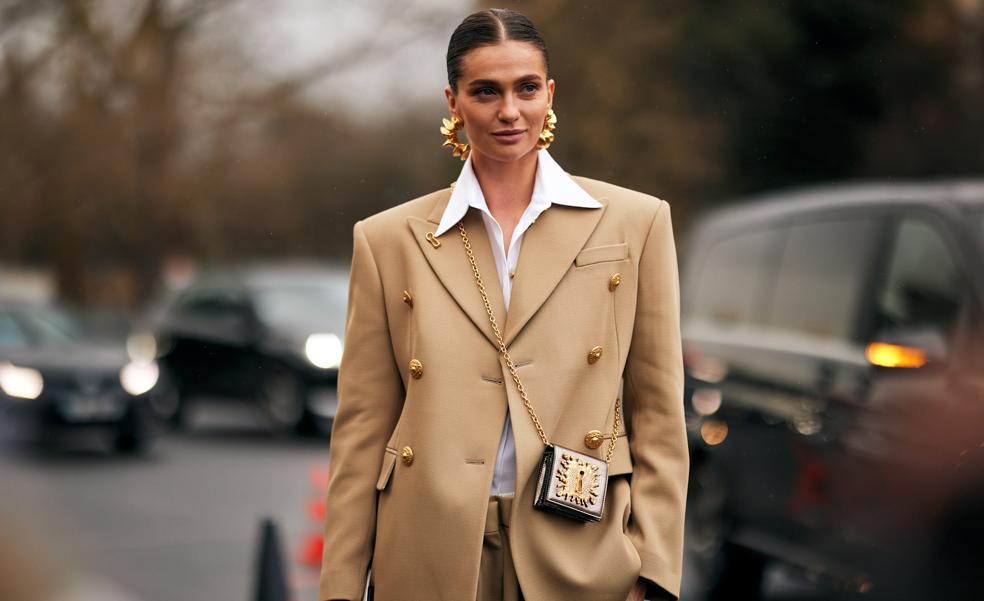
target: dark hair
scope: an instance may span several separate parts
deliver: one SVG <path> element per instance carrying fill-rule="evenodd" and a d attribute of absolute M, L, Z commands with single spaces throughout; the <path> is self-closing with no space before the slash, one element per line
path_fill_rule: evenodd
<path fill-rule="evenodd" d="M 534 25 L 525 15 L 510 9 L 493 8 L 476 12 L 465 18 L 452 33 L 448 46 L 447 59 L 448 82 L 453 92 L 457 94 L 457 81 L 460 75 L 462 58 L 474 48 L 493 45 L 507 40 L 531 43 L 541 52 L 548 75 L 549 65 L 546 44 Z"/>

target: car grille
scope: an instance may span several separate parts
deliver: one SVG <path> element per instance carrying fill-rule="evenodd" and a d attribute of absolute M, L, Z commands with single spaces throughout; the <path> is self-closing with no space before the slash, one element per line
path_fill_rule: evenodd
<path fill-rule="evenodd" d="M 118 376 L 114 374 L 70 373 L 46 373 L 44 375 L 44 385 L 47 392 L 54 393 L 65 392 L 80 393 L 86 395 L 95 395 L 118 391 L 121 387 Z"/>

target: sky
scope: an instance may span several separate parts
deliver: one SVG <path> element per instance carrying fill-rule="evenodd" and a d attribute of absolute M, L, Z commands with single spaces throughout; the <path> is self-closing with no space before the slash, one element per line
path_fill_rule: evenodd
<path fill-rule="evenodd" d="M 326 110 L 343 110 L 366 116 L 408 104 L 418 108 L 433 103 L 436 110 L 444 105 L 443 90 L 446 83 L 445 53 L 449 36 L 460 21 L 477 8 L 473 0 L 228 0 L 197 25 L 191 48 L 209 61 L 203 88 L 218 97 L 235 88 L 265 87 L 269 82 L 295 78 L 299 74 L 318 70 L 300 96 Z M 141 2 L 121 3 L 116 0 L 96 0 L 92 14 L 95 29 L 112 33 L 117 42 L 131 35 L 147 5 Z M 13 47 L 26 56 L 40 54 L 51 42 L 56 23 L 42 16 L 5 31 L 0 38 L 0 58 Z M 196 0 L 171 0 L 166 6 L 176 14 L 201 5 Z M 43 96 L 53 106 L 57 106 L 57 88 L 44 92 Z"/>
<path fill-rule="evenodd" d="M 247 0 L 239 8 L 245 26 L 240 37 L 243 48 L 250 60 L 267 76 L 276 78 L 302 72 L 325 63 L 335 63 L 331 72 L 308 87 L 302 96 L 315 104 L 340 104 L 344 108 L 368 115 L 402 103 L 443 105 L 446 80 L 445 56 L 448 38 L 456 25 L 475 8 L 475 2 L 458 0 L 279 0 L 275 3 Z M 337 67 L 338 58 L 344 58 L 345 67 Z"/>

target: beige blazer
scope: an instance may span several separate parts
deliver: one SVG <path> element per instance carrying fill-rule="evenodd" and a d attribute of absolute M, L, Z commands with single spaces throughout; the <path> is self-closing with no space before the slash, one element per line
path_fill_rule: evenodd
<path fill-rule="evenodd" d="M 467 601 L 475 599 L 489 493 L 502 425 L 509 406 L 516 444 L 517 478 L 511 530 L 512 553 L 523 593 L 529 601 L 623 601 L 640 574 L 679 596 L 685 502 L 689 462 L 683 413 L 683 371 L 680 334 L 678 268 L 668 202 L 599 181 L 574 176 L 575 181 L 605 206 L 592 209 L 553 205 L 526 231 L 506 317 L 489 241 L 477 210 L 469 209 L 464 222 L 496 318 L 532 404 L 550 441 L 603 459 L 612 430 L 616 399 L 621 395 L 625 421 L 609 468 L 610 482 L 602 522 L 584 524 L 533 509 L 534 468 L 544 448 L 499 351 L 456 226 L 438 238 L 439 247 L 428 240 L 450 199 L 450 187 L 396 206 L 356 223 L 344 348 L 338 385 L 339 406 L 332 430 L 320 599 L 362 600 L 369 567 L 377 601 Z M 592 450 L 584 440 L 591 429 L 607 433 L 605 443 Z M 590 363 L 589 351 L 601 346 L 601 357 Z"/>

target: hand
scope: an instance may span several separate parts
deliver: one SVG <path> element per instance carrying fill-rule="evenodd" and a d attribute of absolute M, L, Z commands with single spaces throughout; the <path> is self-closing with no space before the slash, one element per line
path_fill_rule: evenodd
<path fill-rule="evenodd" d="M 632 588 L 626 601 L 645 601 L 645 595 L 647 587 L 646 581 L 639 579 Z"/>

